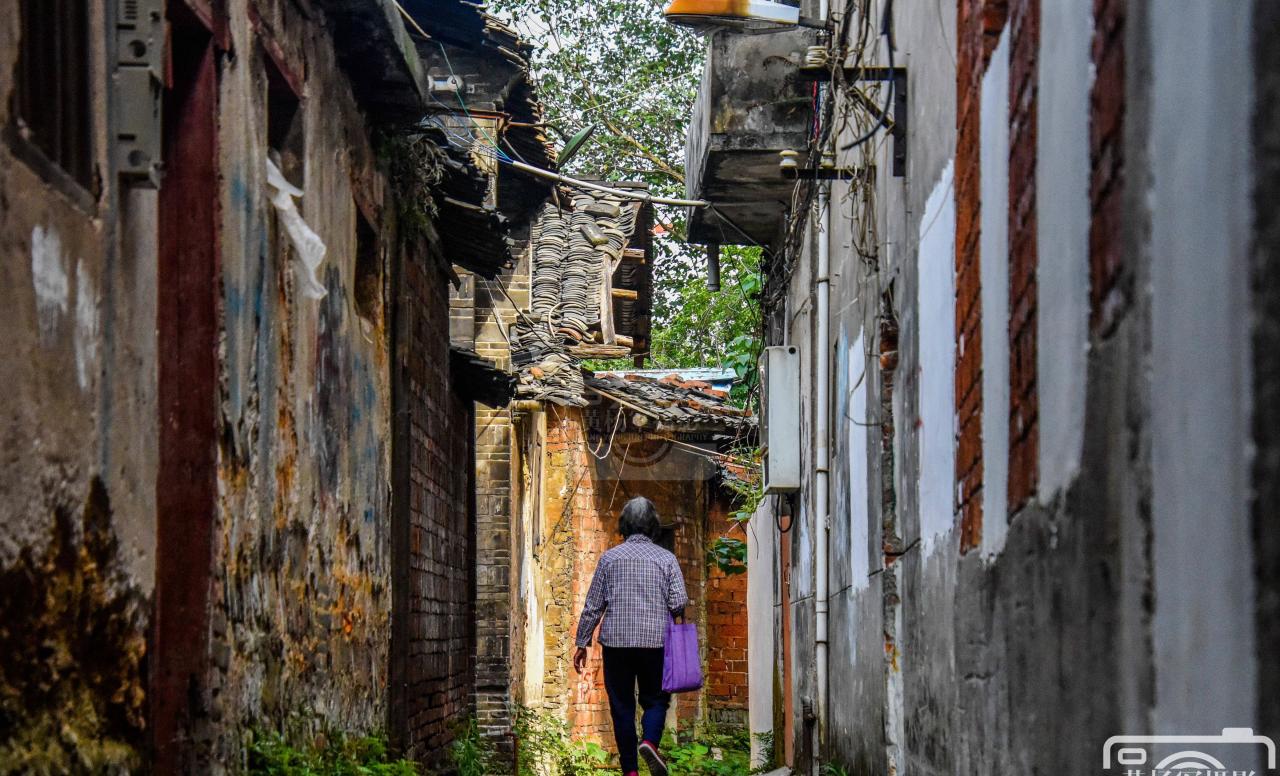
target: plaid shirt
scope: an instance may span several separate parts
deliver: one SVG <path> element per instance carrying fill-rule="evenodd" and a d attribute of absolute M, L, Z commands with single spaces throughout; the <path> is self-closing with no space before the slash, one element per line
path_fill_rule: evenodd
<path fill-rule="evenodd" d="M 580 619 L 576 642 L 578 647 L 588 647 L 592 641 L 592 635 L 603 616 L 599 639 L 603 646 L 633 648 L 663 648 L 669 613 L 682 609 L 688 601 L 683 575 L 677 560 L 672 553 L 654 544 L 648 537 L 636 533 L 603 554 L 596 568 Z"/>

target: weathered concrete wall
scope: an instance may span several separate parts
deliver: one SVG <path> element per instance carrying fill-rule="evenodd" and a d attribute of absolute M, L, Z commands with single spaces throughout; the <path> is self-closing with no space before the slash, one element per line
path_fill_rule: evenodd
<path fill-rule="evenodd" d="M 1248 72 L 1251 17 L 1246 2 L 1236 7 L 1202 6 L 1187 14 L 1152 13 L 1148 21 L 1151 72 L 1150 187 L 1147 192 L 1151 217 L 1150 252 L 1152 490 L 1152 559 L 1156 605 L 1152 626 L 1156 674 L 1153 725 L 1159 732 L 1217 725 L 1219 719 L 1239 720 L 1239 726 L 1253 726 L 1257 709 L 1253 619 L 1249 613 L 1255 601 L 1251 534 L 1248 521 L 1251 393 L 1250 377 L 1248 264 L 1253 218 L 1249 205 L 1253 152 L 1249 143 L 1218 144 L 1221 126 L 1246 128 L 1254 111 L 1250 84 L 1211 121 L 1204 113 L 1217 98 L 1217 84 L 1229 74 Z M 1184 573 L 1192 567 L 1206 570 L 1202 576 Z"/>
<path fill-rule="evenodd" d="M 1262 730 L 1280 730 L 1280 705 L 1263 701 L 1280 691 L 1280 654 L 1268 647 L 1280 638 L 1280 527 L 1272 517 L 1280 510 L 1280 418 L 1275 414 L 1280 406 L 1280 320 L 1280 224 L 1274 207 L 1280 184 L 1280 94 L 1280 6 L 1258 2 L 1254 11 L 1253 52 L 1255 67 L 1253 138 L 1255 161 L 1253 203 L 1256 233 L 1251 278 L 1251 289 L 1254 318 L 1252 367 L 1254 406 L 1252 432 L 1257 449 L 1253 465 L 1254 498 L 1251 505 L 1258 592 L 1256 649 L 1259 662 L 1259 723 Z"/>
<path fill-rule="evenodd" d="M 1206 4 L 1174 18 L 1149 1 L 1079 3 L 965 0 L 938 18 L 932 8 L 895 6 L 897 53 L 910 75 L 910 159 L 906 178 L 877 174 L 874 213 L 878 231 L 869 263 L 857 221 L 838 217 L 829 232 L 833 269 L 831 340 L 814 342 L 812 243 L 797 255 L 775 340 L 798 343 L 805 351 L 803 429 L 811 435 L 814 359 L 832 353 L 831 717 L 824 753 L 857 773 L 1012 773 L 1094 768 L 1106 737 L 1123 733 L 1183 733 L 1240 725 L 1274 735 L 1274 716 L 1258 688 L 1275 677 L 1274 662 L 1258 640 L 1275 629 L 1275 541 L 1260 519 L 1274 468 L 1274 436 L 1257 413 L 1274 392 L 1273 365 L 1255 347 L 1274 339 L 1269 191 L 1276 122 L 1248 85 L 1227 111 L 1211 111 L 1226 73 L 1255 74 L 1260 94 L 1274 86 L 1275 56 L 1257 28 L 1249 64 L 1250 4 Z M 778 705 L 792 707 L 793 727 L 773 726 L 796 764 L 808 769 L 805 706 L 812 701 L 812 461 L 794 527 L 779 543 L 790 546 L 789 623 L 775 649 L 791 656 L 791 678 Z M 1244 132 L 1252 116 L 1255 143 L 1220 144 L 1224 126 Z M 862 204 L 837 182 L 831 198 L 859 215 Z M 889 171 L 891 143 L 868 159 Z M 1254 235 L 1252 286 L 1247 254 Z"/>
<path fill-rule="evenodd" d="M 361 316 L 355 302 L 358 196 L 370 211 L 365 217 L 381 235 L 384 195 L 368 133 L 349 84 L 337 68 L 329 35 L 318 22 L 287 3 L 254 3 L 229 3 L 231 43 L 239 55 L 224 61 L 220 83 L 221 261 L 222 315 L 218 433 L 218 507 L 215 534 L 212 645 L 214 670 L 209 678 L 210 759 L 218 767 L 235 767 L 243 746 L 239 731 L 253 724 L 282 724 L 302 731 L 329 724 L 356 731 L 385 727 L 391 596 L 389 485 L 390 375 L 386 308 Z M 269 46 L 278 48 L 303 90 L 298 116 L 303 138 L 300 212 L 329 249 L 319 275 L 329 294 L 318 302 L 300 294 L 296 259 L 270 206 L 266 184 Z"/>
<path fill-rule="evenodd" d="M 9 113 L 17 72 L 18 2 L 0 2 L 0 125 L 12 128 L 0 143 L 0 247 L 8 293 L 0 318 L 7 328 L 0 553 L 0 770 L 10 772 L 238 771 L 252 728 L 279 728 L 301 737 L 323 728 L 358 733 L 388 732 L 412 757 L 439 764 L 458 724 L 472 712 L 475 673 L 473 407 L 449 371 L 448 265 L 430 239 L 405 245 L 358 88 L 339 67 L 332 24 L 310 3 L 232 0 L 210 21 L 173 2 L 168 7 L 173 53 L 164 100 L 167 188 L 119 188 L 110 162 L 109 25 L 103 3 L 88 3 L 90 174 L 78 182 L 39 155 Z M 269 152 L 303 193 L 297 208 L 327 249 L 317 278 L 328 294 L 318 301 L 305 295 L 303 272 L 266 187 Z M 392 357 L 393 315 L 400 352 Z M 405 423 L 392 425 L 392 400 Z M 369 4 L 375 18 L 390 6 Z"/>
<path fill-rule="evenodd" d="M 8 772 L 94 770 L 138 767 L 145 747 L 145 658 L 154 551 L 155 321 L 153 244 L 136 238 L 154 224 L 155 194 L 118 189 L 109 158 L 106 60 L 105 3 L 87 2 L 89 45 L 84 54 L 89 80 L 86 114 L 92 180 L 80 184 L 34 150 L 35 142 L 21 137 L 13 111 L 21 30 L 18 1 L 0 2 L 0 126 L 9 128 L 0 142 L 0 278 L 5 290 L 0 322 L 6 332 L 0 349 L 5 389 L 0 405 L 0 444 L 4 461 L 0 487 L 0 731 L 0 770 Z"/>

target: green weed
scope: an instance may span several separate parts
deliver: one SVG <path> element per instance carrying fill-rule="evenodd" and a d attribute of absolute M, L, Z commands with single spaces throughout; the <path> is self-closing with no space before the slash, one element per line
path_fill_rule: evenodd
<path fill-rule="evenodd" d="M 331 732 L 318 737 L 317 741 L 308 746 L 296 747 L 275 731 L 254 731 L 249 750 L 249 774 L 257 776 L 420 776 L 417 766 L 409 760 L 391 758 L 387 751 L 385 739 L 379 736 L 352 736 Z"/>

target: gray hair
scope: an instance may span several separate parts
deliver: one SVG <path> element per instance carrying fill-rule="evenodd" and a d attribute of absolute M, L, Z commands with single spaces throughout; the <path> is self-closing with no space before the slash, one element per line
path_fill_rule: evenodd
<path fill-rule="evenodd" d="M 624 538 L 637 534 L 642 534 L 654 540 L 658 538 L 661 529 L 657 511 L 653 503 L 647 498 L 640 495 L 629 500 L 622 510 L 619 520 L 618 528 L 619 532 Z"/>

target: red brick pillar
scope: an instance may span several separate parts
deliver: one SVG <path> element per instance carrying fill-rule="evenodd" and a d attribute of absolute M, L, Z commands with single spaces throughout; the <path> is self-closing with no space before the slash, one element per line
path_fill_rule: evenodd
<path fill-rule="evenodd" d="M 982 323 L 980 234 L 981 194 L 980 112 L 983 76 L 1006 20 L 1007 0 L 959 0 L 957 26 L 957 141 L 955 171 L 956 223 L 955 260 L 956 282 L 956 355 L 955 402 L 958 424 L 956 474 L 961 522 L 961 552 L 966 552 L 980 545 L 982 524 L 983 453 L 982 424 L 983 403 L 982 384 Z"/>
<path fill-rule="evenodd" d="M 1010 514 L 1014 513 L 1035 495 L 1038 482 L 1037 301 L 1037 199 L 1036 195 L 1038 64 L 1040 29 L 1040 0 L 1011 0 L 1009 4 L 1010 43 L 1010 154 L 1009 172 L 1010 322 L 1010 453 L 1008 491 Z"/>
<path fill-rule="evenodd" d="M 1096 334 L 1105 334 L 1124 302 L 1125 294 L 1121 280 L 1122 248 L 1120 236 L 1121 198 L 1124 171 L 1123 156 L 1123 125 L 1125 98 L 1124 28 L 1127 9 L 1126 0 L 1094 0 L 1095 28 L 1092 51 L 1096 75 L 1091 94 L 1090 141 L 1091 167 L 1090 197 L 1092 210 L 1090 233 L 1090 277 L 1091 329 Z"/>
<path fill-rule="evenodd" d="M 705 590 L 705 626 L 707 642 L 707 673 L 706 700 L 711 721 L 723 725 L 745 727 L 747 723 L 748 702 L 747 687 L 747 633 L 746 574 L 729 575 L 712 565 L 707 571 L 708 578 Z M 730 518 L 730 506 L 713 496 L 708 522 L 707 539 L 720 536 L 743 538 L 742 532 L 735 530 Z"/>

